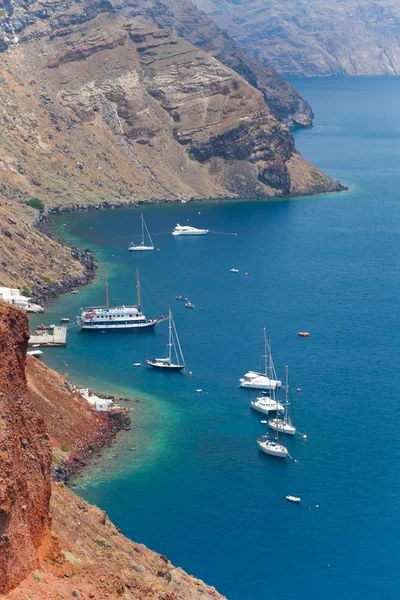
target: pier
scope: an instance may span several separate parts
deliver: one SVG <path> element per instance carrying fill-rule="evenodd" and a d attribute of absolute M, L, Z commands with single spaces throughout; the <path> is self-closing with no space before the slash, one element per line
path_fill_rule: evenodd
<path fill-rule="evenodd" d="M 31 335 L 28 343 L 31 346 L 35 345 L 46 346 L 66 346 L 67 327 L 61 326 L 56 326 L 51 330 L 46 330 L 41 334 Z"/>

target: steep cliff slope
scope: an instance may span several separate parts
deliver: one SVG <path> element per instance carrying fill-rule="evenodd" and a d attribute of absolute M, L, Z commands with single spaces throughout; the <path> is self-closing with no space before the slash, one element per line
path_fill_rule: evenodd
<path fill-rule="evenodd" d="M 346 74 L 351 75 L 398 75 L 400 71 L 400 4 L 395 0 L 338 0 L 331 2 L 324 0 L 299 0 L 295 2 L 291 0 L 194 0 L 198 7 L 206 12 L 244 48 L 253 56 L 272 65 L 284 74 L 309 76 Z"/>
<path fill-rule="evenodd" d="M 38 563 L 38 549 L 49 532 L 50 523 L 49 514 L 51 452 L 43 421 L 36 414 L 32 408 L 28 394 L 24 370 L 25 355 L 28 336 L 28 320 L 23 312 L 0 303 L 0 593 L 4 593 L 19 583 Z"/>
<path fill-rule="evenodd" d="M 3 171 L 3 192 L 23 204 L 34 195 L 47 206 L 70 206 L 166 198 L 222 196 L 241 197 L 268 197 L 320 192 L 339 188 L 337 184 L 311 166 L 296 153 L 292 137 L 287 128 L 278 123 L 265 103 L 263 94 L 235 72 L 206 53 L 165 29 L 147 29 L 149 9 L 142 15 L 133 16 L 131 7 L 105 12 L 88 2 L 52 14 L 44 21 L 37 19 L 19 32 L 19 41 L 0 57 L 6 67 L 0 92 L 3 114 L 0 141 L 4 148 L 0 164 Z M 92 7 L 95 15 L 88 20 L 87 13 Z"/>
<path fill-rule="evenodd" d="M 132 0 L 93 2 L 86 2 L 84 7 L 79 7 L 80 2 L 65 4 L 54 0 L 44 6 L 41 2 L 26 2 L 22 0 L 11 0 L 4 4 L 5 10 L 4 18 L 0 20 L 0 35 L 2 39 L 0 43 L 0 51 L 12 46 L 15 32 L 19 38 L 28 32 L 28 37 L 33 35 L 32 28 L 36 28 L 36 34 L 43 35 L 43 22 L 47 21 L 49 31 L 71 24 L 67 20 L 74 22 L 88 22 L 101 13 L 120 14 L 125 8 L 125 15 L 141 19 L 142 23 L 151 28 L 175 29 L 186 40 L 208 52 L 241 75 L 252 85 L 262 90 L 267 104 L 277 118 L 290 124 L 311 125 L 312 114 L 309 105 L 291 85 L 283 80 L 275 70 L 254 60 L 224 32 L 204 13 L 198 10 L 191 0 Z"/>
<path fill-rule="evenodd" d="M 187 0 L 140 0 L 93 0 L 43 3 L 14 0 L 6 3 L 0 23 L 0 217 L 0 284 L 26 286 L 36 295 L 54 294 L 89 278 L 94 266 L 84 257 L 87 268 L 82 267 L 71 252 L 31 229 L 38 207 L 69 209 L 193 198 L 265 198 L 294 196 L 339 190 L 343 187 L 303 159 L 296 151 L 289 129 L 275 118 L 307 124 L 307 107 L 290 86 L 286 86 L 276 73 L 255 63 Z M 174 26 L 196 46 L 167 28 Z M 223 64 L 211 55 L 220 56 Z"/>
<path fill-rule="evenodd" d="M 177 33 L 191 43 L 211 54 L 225 65 L 231 68 L 243 77 L 252 85 L 262 91 L 265 101 L 272 113 L 277 119 L 290 125 L 299 126 L 311 126 L 313 115 L 309 105 L 293 87 L 279 75 L 277 71 L 271 67 L 250 57 L 226 32 L 221 30 L 212 19 L 203 12 L 197 9 L 191 0 L 164 0 L 163 4 L 168 10 L 155 12 L 150 10 L 152 22 L 161 27 L 175 29 Z M 149 5 L 154 0 L 148 0 Z"/>
<path fill-rule="evenodd" d="M 168 559 L 126 539 L 100 509 L 90 506 L 60 484 L 53 484 L 52 494 L 50 478 L 51 448 L 43 421 L 32 408 L 32 404 L 44 415 L 52 433 L 52 442 L 57 444 L 66 438 L 75 449 L 87 441 L 89 425 L 99 433 L 107 434 L 102 418 L 71 393 L 64 380 L 34 359 L 28 360 L 28 376 L 32 403 L 26 385 L 25 368 L 28 327 L 26 315 L 21 311 L 0 302 L 0 596 L 12 600 L 71 598 L 110 600 L 121 598 L 128 600 L 200 600 L 223 599 L 215 590 L 170 564 Z M 79 409 L 82 413 L 81 421 L 76 417 Z"/>

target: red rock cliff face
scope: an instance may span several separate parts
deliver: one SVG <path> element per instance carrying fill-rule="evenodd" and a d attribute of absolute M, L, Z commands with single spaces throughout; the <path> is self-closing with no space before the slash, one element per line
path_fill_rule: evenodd
<path fill-rule="evenodd" d="M 49 504 L 51 492 L 50 481 L 51 451 L 43 421 L 34 412 L 31 406 L 27 389 L 24 370 L 28 335 L 28 324 L 26 315 L 21 311 L 0 302 L 0 593 L 5 593 L 20 582 L 35 565 L 37 561 L 37 551 L 49 527 Z"/>

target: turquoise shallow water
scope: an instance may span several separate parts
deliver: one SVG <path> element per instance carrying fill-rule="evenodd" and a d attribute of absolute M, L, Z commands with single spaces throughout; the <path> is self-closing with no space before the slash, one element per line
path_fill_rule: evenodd
<path fill-rule="evenodd" d="M 126 250 L 133 230 L 140 228 L 136 209 L 65 216 L 55 222 L 54 230 L 95 249 L 109 273 L 112 302 L 127 302 L 135 295 L 134 270 L 137 265 L 156 293 L 173 311 L 191 376 L 158 373 L 146 367 L 134 368 L 132 363 L 163 351 L 167 330 L 164 324 L 153 334 L 83 334 L 70 330 L 67 349 L 46 350 L 45 360 L 75 380 L 141 399 L 135 406 L 135 425 L 79 483 L 78 490 L 86 499 L 103 507 L 125 534 L 168 556 L 171 561 L 215 586 L 231 600 L 270 598 L 326 599 L 399 598 L 399 452 L 398 439 L 399 280 L 400 190 L 400 79 L 392 78 L 296 80 L 295 84 L 312 105 L 316 116 L 314 129 L 295 133 L 298 150 L 322 169 L 351 186 L 347 193 L 288 201 L 149 207 L 143 211 L 151 232 L 169 232 L 178 220 L 217 231 L 238 232 L 238 237 L 210 235 L 204 238 L 175 238 L 170 235 L 154 236 L 160 251 L 139 256 Z M 259 367 L 263 325 L 267 327 L 278 372 L 283 377 L 285 363 L 290 365 L 293 388 L 302 388 L 294 397 L 297 425 L 308 437 L 287 440 L 295 461 L 277 461 L 259 453 L 255 441 L 265 430 L 260 417 L 250 412 L 249 402 L 256 394 L 236 387 L 238 379 L 248 368 Z M 52 305 L 46 320 L 75 315 L 82 304 L 103 302 L 100 279 L 76 296 L 65 296 Z M 143 301 L 148 315 L 166 310 L 149 291 Z M 190 297 L 197 307 L 191 312 L 173 298 L 179 293 Z M 303 497 L 299 506 L 285 502 L 286 493 Z M 298 330 L 310 330 L 310 338 L 298 338 Z M 241 269 L 237 276 L 228 272 L 231 266 Z"/>

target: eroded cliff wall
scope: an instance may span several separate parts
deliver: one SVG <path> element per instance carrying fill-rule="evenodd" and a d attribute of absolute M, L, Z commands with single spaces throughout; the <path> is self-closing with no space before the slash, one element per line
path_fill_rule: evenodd
<path fill-rule="evenodd" d="M 50 522 L 49 516 L 51 451 L 43 420 L 38 417 L 32 408 L 27 389 L 24 369 L 28 332 L 27 316 L 21 311 L 0 302 L 0 593 L 4 593 L 19 583 L 37 564 L 38 559 L 37 554 L 40 544 L 49 532 Z"/>

